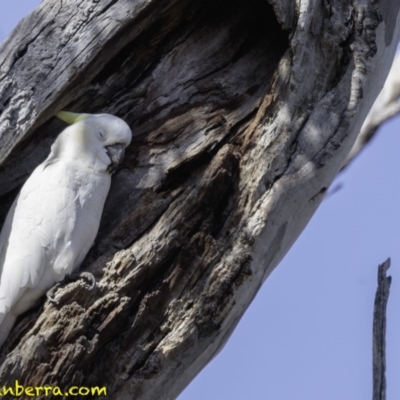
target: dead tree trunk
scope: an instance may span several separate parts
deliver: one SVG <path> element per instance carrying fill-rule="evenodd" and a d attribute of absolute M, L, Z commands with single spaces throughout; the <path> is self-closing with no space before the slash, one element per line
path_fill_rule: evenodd
<path fill-rule="evenodd" d="M 27 385 L 106 385 L 111 399 L 174 399 L 202 368 L 221 349 L 264 280 L 276 266 L 307 224 L 349 151 L 364 120 L 387 75 L 399 35 L 397 22 L 400 3 L 387 0 L 268 0 L 47 0 L 30 16 L 22 22 L 0 49 L 0 184 L 1 218 L 5 215 L 21 184 L 46 154 L 63 125 L 52 117 L 60 109 L 90 113 L 107 112 L 120 116 L 130 124 L 134 137 L 122 169 L 116 174 L 106 206 L 98 239 L 83 266 L 97 277 L 98 288 L 91 292 L 79 284 L 67 285 L 57 293 L 63 299 L 57 307 L 45 301 L 19 319 L 1 353 L 0 383 L 5 384 L 18 380 Z"/>

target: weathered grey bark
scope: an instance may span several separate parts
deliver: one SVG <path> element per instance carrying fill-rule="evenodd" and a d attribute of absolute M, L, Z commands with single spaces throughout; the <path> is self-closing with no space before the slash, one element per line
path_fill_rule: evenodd
<path fill-rule="evenodd" d="M 366 147 L 377 134 L 383 124 L 396 116 L 400 113 L 400 53 L 395 58 L 383 88 L 373 105 L 368 115 L 363 124 L 360 132 L 342 168 L 342 170 L 346 169 L 350 164 Z"/>
<path fill-rule="evenodd" d="M 135 135 L 122 168 L 115 176 L 98 239 L 83 267 L 96 275 L 99 287 L 92 293 L 76 282 L 57 292 L 62 299 L 57 307 L 46 301 L 20 319 L 1 352 L 0 381 L 5 384 L 15 379 L 30 385 L 107 385 L 111 399 L 173 399 L 222 347 L 259 288 L 307 224 L 348 153 L 365 118 L 386 77 L 399 36 L 398 19 L 400 5 L 387 0 L 376 1 L 246 0 L 129 0 L 47 1 L 20 25 L 0 50 L 0 160 L 0 199 L 3 218 L 19 187 L 37 163 L 43 160 L 62 125 L 51 116 L 60 109 L 89 112 L 110 112 L 127 120 Z"/>
<path fill-rule="evenodd" d="M 373 400 L 386 400 L 386 379 L 385 375 L 386 371 L 386 312 L 387 304 L 390 292 L 391 278 L 387 276 L 387 272 L 390 266 L 390 258 L 378 267 L 378 285 L 375 297 L 373 325 Z"/>

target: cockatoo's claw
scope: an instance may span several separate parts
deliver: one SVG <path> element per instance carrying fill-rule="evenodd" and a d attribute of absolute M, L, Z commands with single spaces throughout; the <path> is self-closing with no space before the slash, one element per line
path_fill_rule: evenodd
<path fill-rule="evenodd" d="M 82 278 L 87 281 L 90 286 L 90 290 L 93 290 L 96 286 L 96 280 L 93 274 L 89 272 L 82 272 L 79 276 L 79 278 Z"/>
<path fill-rule="evenodd" d="M 47 291 L 46 296 L 49 301 L 54 304 L 59 304 L 59 300 L 55 297 L 56 291 L 62 286 L 74 282 L 81 280 L 81 279 L 87 282 L 89 286 L 89 290 L 93 290 L 96 286 L 96 280 L 93 274 L 89 272 L 81 272 L 83 273 L 70 275 L 65 276 L 64 280 L 57 283 L 50 289 Z"/>
<path fill-rule="evenodd" d="M 55 297 L 55 294 L 57 290 L 60 286 L 60 283 L 56 283 L 52 288 L 47 291 L 46 296 L 49 301 L 54 304 L 59 304 L 59 299 L 58 301 Z"/>

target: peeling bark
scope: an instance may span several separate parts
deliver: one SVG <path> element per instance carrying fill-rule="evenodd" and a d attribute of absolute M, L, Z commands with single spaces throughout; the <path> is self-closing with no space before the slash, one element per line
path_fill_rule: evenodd
<path fill-rule="evenodd" d="M 63 125 L 52 117 L 60 109 L 89 113 L 108 112 L 127 120 L 133 131 L 133 140 L 121 170 L 114 177 L 98 238 L 82 267 L 97 276 L 98 288 L 90 292 L 83 282 L 67 284 L 56 293 L 61 298 L 59 306 L 44 301 L 20 318 L 0 353 L 0 379 L 5 385 L 17 379 L 26 385 L 107 385 L 110 399 L 174 399 L 222 347 L 263 282 L 286 253 L 310 219 L 345 158 L 387 74 L 398 38 L 398 6 L 388 1 L 336 1 L 192 0 L 94 0 L 82 2 L 45 0 L 36 11 L 23 21 L 0 49 L 0 199 L 2 220 L 19 188 L 36 165 L 42 161 Z"/>
<path fill-rule="evenodd" d="M 383 124 L 396 116 L 400 113 L 400 55 L 397 55 L 393 63 L 383 88 L 373 105 L 368 115 L 363 124 L 360 132 L 341 170 L 346 169 L 366 147 L 377 134 Z"/>

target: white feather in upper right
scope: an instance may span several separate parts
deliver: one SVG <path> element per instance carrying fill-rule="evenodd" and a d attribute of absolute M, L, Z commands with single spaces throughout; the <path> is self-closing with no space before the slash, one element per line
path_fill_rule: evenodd
<path fill-rule="evenodd" d="M 97 234 L 104 205 L 111 184 L 111 173 L 115 168 L 115 163 L 121 163 L 123 150 L 131 141 L 131 132 L 127 124 L 115 116 L 104 114 L 98 115 L 59 113 L 77 122 L 67 128 L 58 136 L 46 161 L 37 167 L 26 182 L 8 214 L 0 235 L 0 346 L 2 345 L 13 325 L 17 316 L 31 308 L 39 297 L 58 281 L 74 271 L 82 262 L 93 243 Z"/>

